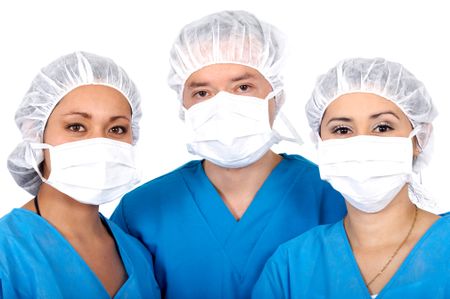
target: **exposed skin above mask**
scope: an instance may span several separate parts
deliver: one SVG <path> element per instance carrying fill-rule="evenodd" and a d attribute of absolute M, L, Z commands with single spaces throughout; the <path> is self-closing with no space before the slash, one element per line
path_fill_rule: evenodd
<path fill-rule="evenodd" d="M 272 91 L 271 85 L 256 69 L 246 66 L 238 64 L 213 64 L 204 67 L 194 73 L 186 80 L 183 92 L 183 105 L 187 110 L 194 105 L 209 99 L 216 95 L 219 91 L 223 91 L 238 95 L 257 97 L 263 99 Z M 269 101 L 269 113 L 271 125 L 273 122 L 275 111 L 275 105 L 274 101 Z"/>
<path fill-rule="evenodd" d="M 327 108 L 322 119 L 320 130 L 320 135 L 322 140 L 341 138 L 347 138 L 362 135 L 366 135 L 392 137 L 407 137 L 412 130 L 411 123 L 407 117 L 396 104 L 380 96 L 369 93 L 356 92 L 343 95 L 332 102 Z M 414 143 L 414 155 L 418 154 L 418 149 L 416 143 Z"/>
<path fill-rule="evenodd" d="M 92 138 L 107 138 L 132 144 L 131 117 L 131 108 L 126 98 L 120 92 L 113 88 L 102 85 L 84 85 L 76 88 L 67 94 L 58 104 L 52 112 L 47 122 L 44 134 L 44 143 L 55 145 Z M 48 151 L 45 151 L 44 165 L 44 177 L 48 177 L 50 167 Z"/>

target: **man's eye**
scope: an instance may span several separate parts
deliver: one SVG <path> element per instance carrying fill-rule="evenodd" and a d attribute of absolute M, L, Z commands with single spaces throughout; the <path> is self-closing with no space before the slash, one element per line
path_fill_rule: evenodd
<path fill-rule="evenodd" d="M 207 91 L 202 90 L 197 92 L 194 94 L 194 96 L 205 97 L 208 95 Z"/>
<path fill-rule="evenodd" d="M 248 91 L 250 87 L 248 86 L 250 85 L 247 85 L 243 84 L 245 85 L 240 85 L 239 88 L 241 91 Z"/>

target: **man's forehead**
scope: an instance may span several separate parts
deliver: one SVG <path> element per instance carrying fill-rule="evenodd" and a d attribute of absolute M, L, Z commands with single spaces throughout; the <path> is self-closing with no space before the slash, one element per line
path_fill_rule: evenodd
<path fill-rule="evenodd" d="M 224 82 L 237 82 L 243 80 L 261 79 L 266 80 L 266 78 L 257 70 L 251 67 L 243 65 L 235 64 L 217 64 L 204 67 L 193 73 L 188 79 L 185 84 L 185 88 L 194 88 L 200 86 L 205 86 L 211 84 L 218 81 Z"/>

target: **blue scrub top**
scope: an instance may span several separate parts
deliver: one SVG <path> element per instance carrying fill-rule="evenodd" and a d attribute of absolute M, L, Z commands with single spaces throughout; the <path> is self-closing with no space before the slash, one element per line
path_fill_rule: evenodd
<path fill-rule="evenodd" d="M 313 298 L 346 299 L 350 298 L 367 299 L 371 297 L 360 272 L 344 228 L 343 220 L 335 224 L 320 226 L 282 245 L 268 261 L 254 289 L 252 298 L 258 299 L 273 298 Z M 439 219 L 433 224 L 417 243 L 394 275 L 378 295 L 376 299 L 423 299 L 428 298 L 439 299 L 450 298 L 450 215 Z"/>
<path fill-rule="evenodd" d="M 240 221 L 235 219 L 206 175 L 202 166 L 202 161 L 192 161 L 174 171 L 141 186 L 125 196 L 116 209 L 111 219 L 126 231 L 141 240 L 154 257 L 155 275 L 160 286 L 163 297 L 179 299 L 186 298 L 210 298 L 214 299 L 227 298 L 249 298 L 253 287 L 266 261 L 280 244 L 319 224 L 336 222 L 344 216 L 346 212 L 344 199 L 327 183 L 320 180 L 317 166 L 304 158 L 296 155 L 282 155 L 283 159 L 273 170 L 260 189 Z"/>
<path fill-rule="evenodd" d="M 0 298 L 65 298 L 110 298 L 100 281 L 94 273 L 65 238 L 49 223 L 43 218 L 33 212 L 23 209 L 15 209 L 0 219 Z M 138 241 L 125 233 L 113 223 L 101 216 L 114 238 L 128 277 L 126 281 L 113 298 L 160 298 L 159 290 L 154 277 L 152 262 L 150 255 Z"/>

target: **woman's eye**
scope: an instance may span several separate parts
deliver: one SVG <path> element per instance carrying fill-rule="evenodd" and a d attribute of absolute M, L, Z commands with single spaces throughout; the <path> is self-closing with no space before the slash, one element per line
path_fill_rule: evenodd
<path fill-rule="evenodd" d="M 128 130 L 124 127 L 120 126 L 117 126 L 112 128 L 111 127 L 110 132 L 111 132 L 115 134 L 121 135 L 126 133 L 127 131 Z"/>
<path fill-rule="evenodd" d="M 375 131 L 379 133 L 389 132 L 390 131 L 394 129 L 389 125 L 387 124 L 381 124 L 377 126 L 376 125 Z"/>
<path fill-rule="evenodd" d="M 84 126 L 80 124 L 72 124 L 67 126 L 67 129 L 73 132 L 84 132 L 85 130 Z"/>
<path fill-rule="evenodd" d="M 193 94 L 195 95 L 193 96 L 202 97 L 202 98 L 208 96 L 208 92 L 203 90 L 199 91 Z"/>
<path fill-rule="evenodd" d="M 331 131 L 335 134 L 343 135 L 348 134 L 351 132 L 350 128 L 346 127 L 337 127 L 335 128 Z"/>

